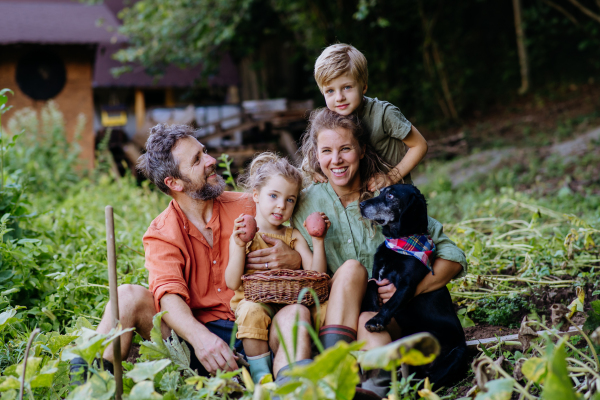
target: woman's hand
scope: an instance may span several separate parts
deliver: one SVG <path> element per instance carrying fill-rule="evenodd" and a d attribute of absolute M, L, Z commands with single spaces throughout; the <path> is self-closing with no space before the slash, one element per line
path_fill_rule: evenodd
<path fill-rule="evenodd" d="M 296 270 L 301 268 L 302 262 L 300 254 L 296 251 L 292 249 L 280 239 L 272 238 L 263 234 L 263 238 L 266 243 L 273 245 L 274 246 L 267 249 L 261 249 L 248 253 L 246 260 L 246 269 L 262 270 L 281 269 L 289 269 Z"/>
<path fill-rule="evenodd" d="M 328 181 L 328 179 L 324 176 L 316 172 L 315 172 L 312 177 L 314 183 L 327 183 Z"/>
<path fill-rule="evenodd" d="M 455 276 L 461 272 L 462 268 L 461 264 L 451 261 L 439 258 L 437 258 L 433 265 L 434 274 L 430 273 L 424 277 L 422 281 L 418 285 L 415 292 L 415 296 L 420 294 L 434 291 L 447 285 Z M 381 304 L 385 304 L 393 295 L 396 291 L 396 287 L 386 279 L 380 281 L 376 281 L 379 287 L 378 291 Z"/>
<path fill-rule="evenodd" d="M 374 192 L 383 188 L 391 185 L 395 183 L 391 177 L 387 174 L 381 173 L 377 173 L 370 178 L 367 185 L 369 191 Z"/>

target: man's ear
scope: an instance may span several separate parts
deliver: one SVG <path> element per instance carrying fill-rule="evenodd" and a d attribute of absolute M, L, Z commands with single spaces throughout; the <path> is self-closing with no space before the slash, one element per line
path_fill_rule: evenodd
<path fill-rule="evenodd" d="M 172 191 L 177 192 L 183 192 L 184 188 L 181 180 L 169 176 L 164 179 L 164 182 L 167 187 Z"/>
<path fill-rule="evenodd" d="M 366 83 L 365 85 L 362 93 L 363 95 L 366 94 L 368 87 L 368 86 Z"/>

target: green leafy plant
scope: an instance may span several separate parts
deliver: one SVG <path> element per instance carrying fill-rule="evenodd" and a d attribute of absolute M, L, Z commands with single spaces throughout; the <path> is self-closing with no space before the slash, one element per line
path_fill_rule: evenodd
<path fill-rule="evenodd" d="M 511 327 L 518 327 L 520 320 L 520 313 L 524 310 L 532 311 L 534 307 L 521 297 L 502 297 L 498 298 L 492 297 L 485 299 L 479 300 L 475 309 L 472 314 L 474 319 L 487 323 L 491 325 Z"/>

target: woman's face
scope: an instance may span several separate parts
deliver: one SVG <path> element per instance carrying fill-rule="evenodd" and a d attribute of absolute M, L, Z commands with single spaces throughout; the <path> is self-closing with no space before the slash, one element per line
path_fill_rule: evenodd
<path fill-rule="evenodd" d="M 338 128 L 334 130 L 327 129 L 319 132 L 317 139 L 317 149 L 318 159 L 321 169 L 338 195 L 342 194 L 335 189 L 340 189 L 344 192 L 356 190 L 360 187 L 360 183 L 359 167 L 360 161 L 364 156 L 364 151 L 360 147 L 357 141 L 349 130 L 342 128 Z"/>

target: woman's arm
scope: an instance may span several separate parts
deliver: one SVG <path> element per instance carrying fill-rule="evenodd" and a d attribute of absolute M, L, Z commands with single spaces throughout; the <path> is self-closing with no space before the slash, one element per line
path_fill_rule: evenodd
<path fill-rule="evenodd" d="M 241 286 L 242 282 L 241 278 L 244 272 L 246 257 L 246 244 L 238 236 L 243 232 L 242 228 L 246 225 L 243 225 L 243 214 L 234 221 L 234 230 L 230 238 L 229 245 L 229 261 L 225 273 L 225 279 L 227 287 L 232 290 L 236 290 Z"/>
<path fill-rule="evenodd" d="M 462 271 L 462 266 L 460 263 L 438 258 L 437 258 L 432 267 L 435 274 L 430 273 L 424 277 L 422 281 L 418 285 L 415 292 L 415 296 L 424 293 L 434 291 L 443 287 L 449 283 L 452 279 Z M 392 297 L 396 290 L 395 286 L 386 279 L 377 282 L 379 286 L 378 292 L 381 299 L 384 304 Z"/>

